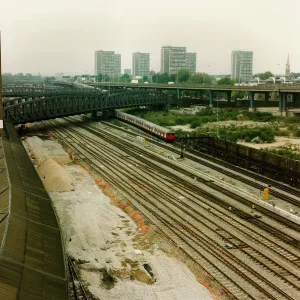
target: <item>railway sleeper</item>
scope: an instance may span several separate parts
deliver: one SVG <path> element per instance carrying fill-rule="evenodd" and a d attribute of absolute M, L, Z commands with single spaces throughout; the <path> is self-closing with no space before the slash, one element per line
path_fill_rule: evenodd
<path fill-rule="evenodd" d="M 288 239 L 283 241 L 285 242 L 285 243 L 298 246 L 299 244 L 300 246 L 300 241 L 295 239 Z"/>

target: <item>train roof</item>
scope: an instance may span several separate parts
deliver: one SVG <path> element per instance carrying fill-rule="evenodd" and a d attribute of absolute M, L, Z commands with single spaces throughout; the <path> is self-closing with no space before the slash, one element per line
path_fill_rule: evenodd
<path fill-rule="evenodd" d="M 163 131 L 161 132 L 171 133 L 175 132 L 175 131 L 161 126 L 145 120 L 141 118 L 135 116 L 122 112 L 118 112 L 119 115 L 123 115 L 132 118 L 130 119 L 134 119 L 138 121 L 142 121 L 145 124 L 157 129 L 158 130 Z"/>

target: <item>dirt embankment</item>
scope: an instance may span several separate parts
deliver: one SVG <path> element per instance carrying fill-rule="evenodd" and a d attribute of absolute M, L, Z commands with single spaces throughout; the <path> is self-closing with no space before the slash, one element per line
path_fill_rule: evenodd
<path fill-rule="evenodd" d="M 44 185 L 47 190 L 47 191 L 56 192 L 64 192 L 73 191 L 74 189 L 74 183 L 72 178 L 66 170 L 55 161 L 51 158 L 47 158 L 38 166 L 37 170 L 39 175 L 42 180 Z"/>

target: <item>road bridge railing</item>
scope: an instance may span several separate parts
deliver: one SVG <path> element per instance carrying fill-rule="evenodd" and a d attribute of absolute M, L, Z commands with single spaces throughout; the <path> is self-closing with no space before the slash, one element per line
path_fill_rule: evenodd
<path fill-rule="evenodd" d="M 252 86 L 248 85 L 240 86 L 210 84 L 211 85 L 205 84 L 170 84 L 150 83 L 146 84 L 142 83 L 90 83 L 89 85 L 96 87 L 117 88 L 146 89 L 154 89 L 177 90 L 175 89 L 184 90 L 200 90 L 223 91 L 242 91 L 265 92 L 282 92 L 280 91 L 289 92 L 300 92 L 300 84 L 274 84 L 256 85 Z"/>

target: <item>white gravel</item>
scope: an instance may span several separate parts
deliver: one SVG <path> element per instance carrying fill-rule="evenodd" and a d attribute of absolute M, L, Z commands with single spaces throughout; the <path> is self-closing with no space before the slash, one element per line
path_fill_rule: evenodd
<path fill-rule="evenodd" d="M 133 240 L 134 236 L 142 234 L 130 217 L 119 208 L 115 207 L 107 196 L 103 194 L 87 171 L 76 165 L 64 165 L 65 169 L 74 180 L 74 191 L 66 192 L 53 192 L 49 193 L 54 204 L 61 226 L 67 253 L 81 263 L 81 277 L 88 286 L 90 292 L 101 299 L 120 300 L 133 300 L 137 299 L 150 300 L 206 300 L 214 298 L 205 287 L 198 283 L 195 277 L 183 263 L 173 258 L 169 257 L 154 246 L 147 250 L 142 250 L 141 254 L 136 253 L 136 244 Z M 124 268 L 124 260 L 134 262 L 141 275 L 153 282 L 150 284 L 130 278 L 131 265 L 125 263 Z M 102 272 L 103 268 L 116 279 L 112 288 L 104 287 Z M 43 142 L 35 140 L 33 153 L 45 157 Z M 144 262 L 149 264 L 154 275 L 154 282 L 143 266 Z M 57 143 L 47 141 L 47 155 L 51 157 L 51 143 Z"/>

